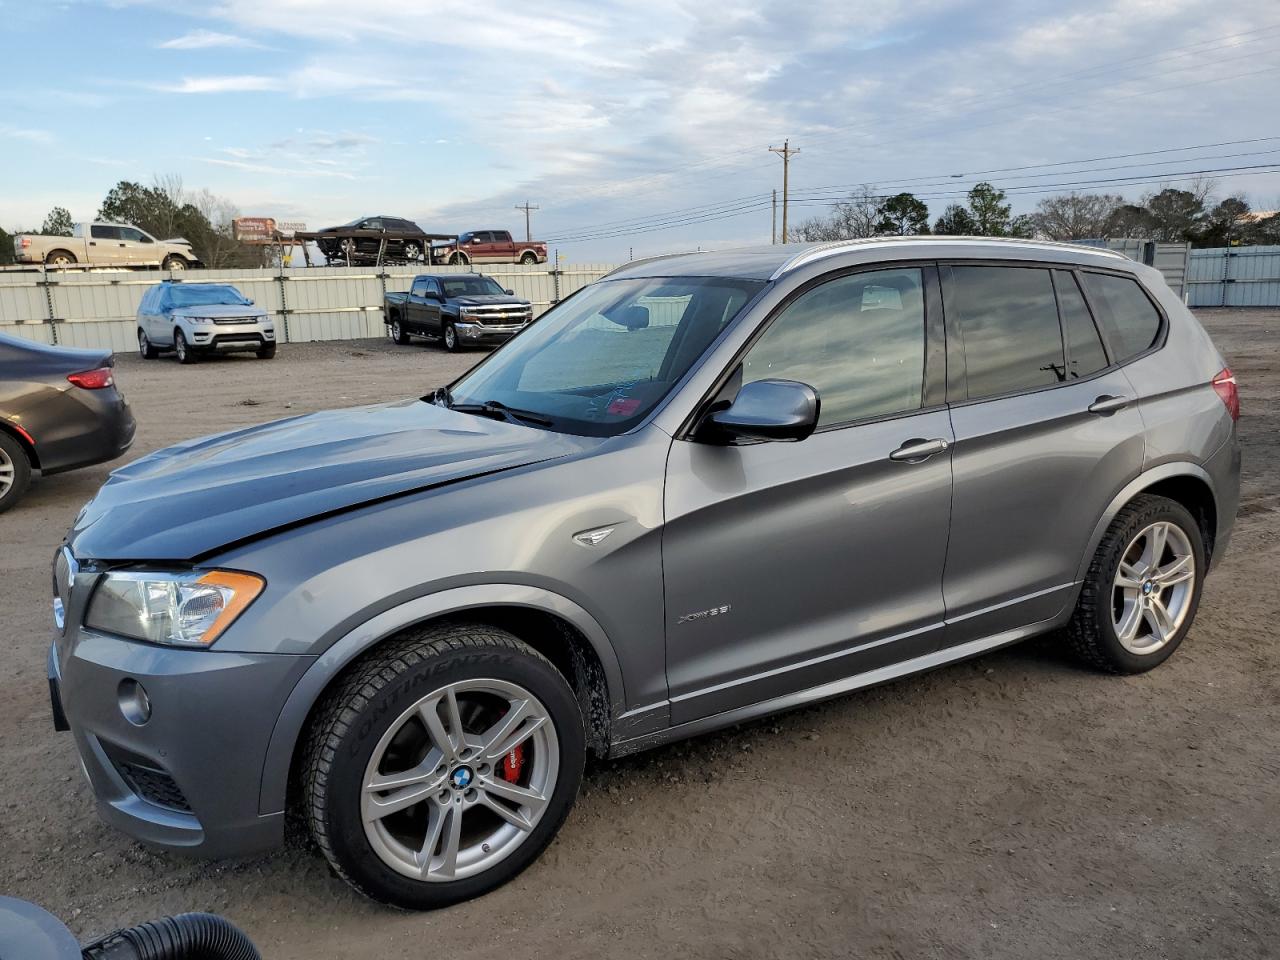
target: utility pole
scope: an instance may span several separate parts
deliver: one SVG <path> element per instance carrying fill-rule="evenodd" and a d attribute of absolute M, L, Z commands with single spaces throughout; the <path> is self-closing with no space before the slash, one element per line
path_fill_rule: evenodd
<path fill-rule="evenodd" d="M 789 148 L 789 138 L 784 140 L 783 148 L 769 147 L 769 151 L 780 155 L 784 166 L 781 241 L 785 245 L 788 241 L 788 237 L 789 163 L 790 157 L 801 152 L 799 148 Z"/>
<path fill-rule="evenodd" d="M 531 243 L 530 211 L 541 209 L 538 206 L 529 204 L 527 200 L 524 205 L 516 205 L 515 209 L 524 211 L 526 220 L 526 241 Z"/>
<path fill-rule="evenodd" d="M 777 189 L 772 190 L 772 215 L 771 238 L 771 244 L 777 244 Z"/>

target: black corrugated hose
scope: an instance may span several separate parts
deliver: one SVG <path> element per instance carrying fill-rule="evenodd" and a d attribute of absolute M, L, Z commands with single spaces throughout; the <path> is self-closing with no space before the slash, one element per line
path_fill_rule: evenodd
<path fill-rule="evenodd" d="M 220 916 L 202 913 L 188 913 L 149 922 L 114 932 L 82 948 L 83 960 L 261 960 L 260 954 L 245 934 L 236 926 Z"/>

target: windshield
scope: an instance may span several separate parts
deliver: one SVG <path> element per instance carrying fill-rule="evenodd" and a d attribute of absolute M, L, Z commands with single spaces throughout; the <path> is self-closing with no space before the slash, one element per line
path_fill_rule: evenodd
<path fill-rule="evenodd" d="M 445 296 L 450 298 L 454 297 L 484 295 L 505 295 L 505 291 L 494 279 L 487 277 L 455 277 L 441 280 Z"/>
<path fill-rule="evenodd" d="M 221 304 L 242 306 L 249 305 L 250 301 L 242 295 L 233 286 L 222 284 L 196 285 L 190 284 L 172 285 L 168 292 L 168 305 L 174 307 L 184 307 Z"/>
<path fill-rule="evenodd" d="M 655 278 L 597 282 L 567 299 L 451 387 L 452 404 L 480 404 L 491 401 L 550 420 L 551 429 L 586 435 L 609 436 L 624 432 L 648 414 L 672 389 L 725 327 L 765 284 L 761 282 L 718 278 Z"/>

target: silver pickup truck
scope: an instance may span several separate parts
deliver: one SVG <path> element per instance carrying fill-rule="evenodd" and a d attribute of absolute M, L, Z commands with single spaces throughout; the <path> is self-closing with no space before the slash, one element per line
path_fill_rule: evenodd
<path fill-rule="evenodd" d="M 191 244 L 183 238 L 159 240 L 133 225 L 99 222 L 75 224 L 72 237 L 20 234 L 14 237 L 15 262 L 22 264 L 42 263 L 56 267 L 86 266 L 91 267 L 160 267 L 170 270 L 180 270 L 200 265 Z"/>

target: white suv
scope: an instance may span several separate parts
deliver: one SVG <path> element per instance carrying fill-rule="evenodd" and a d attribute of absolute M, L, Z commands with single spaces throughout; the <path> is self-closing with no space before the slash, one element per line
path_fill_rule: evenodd
<path fill-rule="evenodd" d="M 150 289 L 142 299 L 137 315 L 139 352 L 144 359 L 155 359 L 162 351 L 173 350 L 180 363 L 193 363 L 203 354 L 234 351 L 255 351 L 260 359 L 274 358 L 276 347 L 274 322 L 263 308 L 256 306 L 233 286 L 219 283 L 192 283 L 165 281 Z"/>

